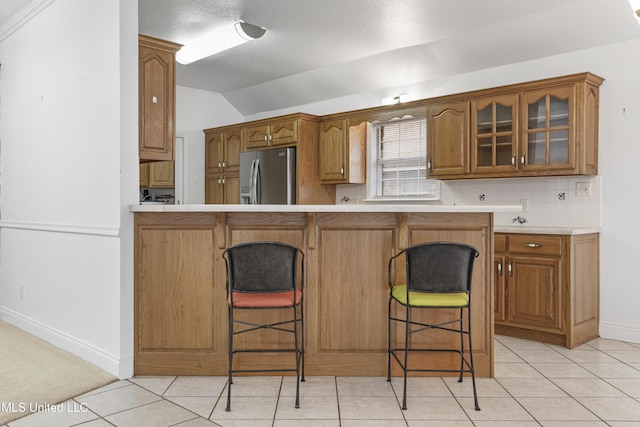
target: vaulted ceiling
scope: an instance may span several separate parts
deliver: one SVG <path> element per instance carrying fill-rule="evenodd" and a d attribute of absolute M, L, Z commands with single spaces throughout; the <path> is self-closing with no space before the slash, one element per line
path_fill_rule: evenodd
<path fill-rule="evenodd" d="M 268 0 L 139 0 L 139 32 L 184 44 L 225 25 L 241 20 L 267 29 L 262 38 L 188 65 L 177 65 L 177 85 L 219 92 L 244 115 L 296 106 L 359 93 L 405 86 L 450 75 L 464 73 L 639 38 L 640 29 L 627 0 Z M 30 0 L 2 0 L 0 24 L 26 4 Z"/>

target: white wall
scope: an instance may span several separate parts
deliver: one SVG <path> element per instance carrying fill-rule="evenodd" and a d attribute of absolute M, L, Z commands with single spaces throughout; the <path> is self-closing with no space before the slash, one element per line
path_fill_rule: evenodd
<path fill-rule="evenodd" d="M 126 206 L 137 201 L 137 4 L 128 0 L 58 0 L 40 3 L 49 5 L 15 30 L 0 37 L 0 134 L 2 138 L 0 165 L 2 173 L 0 251 L 0 318 L 16 325 L 88 360 L 119 377 L 131 376 L 133 365 L 133 217 Z"/>
<path fill-rule="evenodd" d="M 640 103 L 640 39 L 627 42 L 499 67 L 472 73 L 425 81 L 412 87 L 411 92 L 419 99 L 588 71 L 605 78 L 600 94 L 599 177 L 593 178 L 595 193 L 590 200 L 575 200 L 575 179 L 547 179 L 554 188 L 547 191 L 546 201 L 560 190 L 571 193 L 571 204 L 553 201 L 552 207 L 558 215 L 552 218 L 545 214 L 535 215 L 531 212 L 528 217 L 545 225 L 599 225 L 591 223 L 601 220 L 601 335 L 605 337 L 640 342 L 640 318 L 637 314 L 637 303 L 640 299 L 640 288 L 635 270 L 629 266 L 629 260 L 640 252 L 640 222 L 636 219 L 640 208 L 640 195 L 635 185 L 640 155 Z M 372 93 L 366 93 L 314 104 L 303 105 L 284 110 L 265 112 L 246 118 L 250 120 L 300 111 L 319 115 L 377 106 L 383 94 L 406 92 L 407 87 L 397 91 L 388 88 Z M 458 198 L 470 203 L 478 191 L 487 191 L 490 196 L 507 193 L 510 203 L 522 197 L 531 197 L 531 209 L 540 209 L 535 200 L 535 189 L 545 185 L 525 178 L 522 193 L 515 189 L 511 179 L 500 182 L 453 183 L 449 184 Z M 498 216 L 499 222 L 508 223 L 511 218 Z M 594 212 L 601 200 L 601 213 Z M 350 195 L 355 191 L 352 187 L 345 189 Z M 339 188 L 337 200 L 343 197 Z"/>
<path fill-rule="evenodd" d="M 202 90 L 178 86 L 176 92 L 176 133 L 185 137 L 184 155 L 185 169 L 185 185 L 184 204 L 204 204 L 204 173 L 205 161 L 204 156 L 205 142 L 203 129 L 210 128 L 232 123 L 237 123 L 243 121 L 243 116 L 220 94 Z"/>

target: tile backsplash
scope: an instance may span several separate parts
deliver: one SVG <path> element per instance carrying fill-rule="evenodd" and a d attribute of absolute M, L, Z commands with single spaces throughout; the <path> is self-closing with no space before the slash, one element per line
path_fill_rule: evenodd
<path fill-rule="evenodd" d="M 519 205 L 523 199 L 527 205 L 526 212 L 516 213 L 495 213 L 495 225 L 513 225 L 518 222 L 533 226 L 566 226 L 599 227 L 601 223 L 601 176 L 573 176 L 568 177 L 505 178 L 495 179 L 442 181 L 441 194 L 441 203 L 452 205 Z M 337 185 L 336 204 L 353 203 L 361 203 L 366 197 L 366 185 Z M 589 195 L 578 195 L 578 187 L 587 189 Z"/>

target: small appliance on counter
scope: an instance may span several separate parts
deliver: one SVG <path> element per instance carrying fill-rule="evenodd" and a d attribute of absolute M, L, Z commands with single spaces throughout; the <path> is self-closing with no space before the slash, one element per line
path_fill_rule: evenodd
<path fill-rule="evenodd" d="M 240 204 L 296 204 L 296 157 L 295 148 L 281 148 L 246 152 L 240 154 Z"/>

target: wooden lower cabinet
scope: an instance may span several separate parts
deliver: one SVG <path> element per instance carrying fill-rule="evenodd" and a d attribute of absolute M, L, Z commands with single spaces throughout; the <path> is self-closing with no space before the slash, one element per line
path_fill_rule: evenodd
<path fill-rule="evenodd" d="M 389 258 L 403 247 L 423 241 L 454 240 L 474 245 L 481 251 L 474 268 L 472 302 L 474 359 L 478 376 L 493 376 L 492 279 L 492 214 L 446 213 L 229 212 L 225 213 L 198 212 L 166 213 L 137 212 L 135 216 L 135 330 L 134 373 L 138 375 L 227 375 L 228 326 L 225 287 L 225 264 L 221 254 L 226 247 L 238 243 L 257 240 L 274 240 L 296 245 L 305 251 L 305 287 L 306 375 L 387 376 L 387 318 L 388 296 L 387 267 Z M 290 338 L 266 330 L 255 335 L 239 336 L 235 344 L 249 348 L 289 345 Z M 284 357 L 266 354 L 238 355 L 234 362 L 238 368 L 250 365 L 256 368 L 278 366 Z M 427 359 L 431 363 L 455 368 L 460 361 L 445 353 Z M 458 345 L 456 337 L 451 341 L 435 333 L 430 344 L 438 346 Z M 276 318 L 282 313 L 261 309 L 248 315 Z M 401 374 L 394 366 L 393 376 Z M 445 317 L 454 313 L 444 313 L 437 316 Z M 402 337 L 397 330 L 394 337 Z"/>
<path fill-rule="evenodd" d="M 599 234 L 568 235 L 503 234 L 496 233 L 495 238 L 494 278 L 496 286 L 494 315 L 496 333 L 541 341 L 573 348 L 598 336 L 599 318 Z"/>

